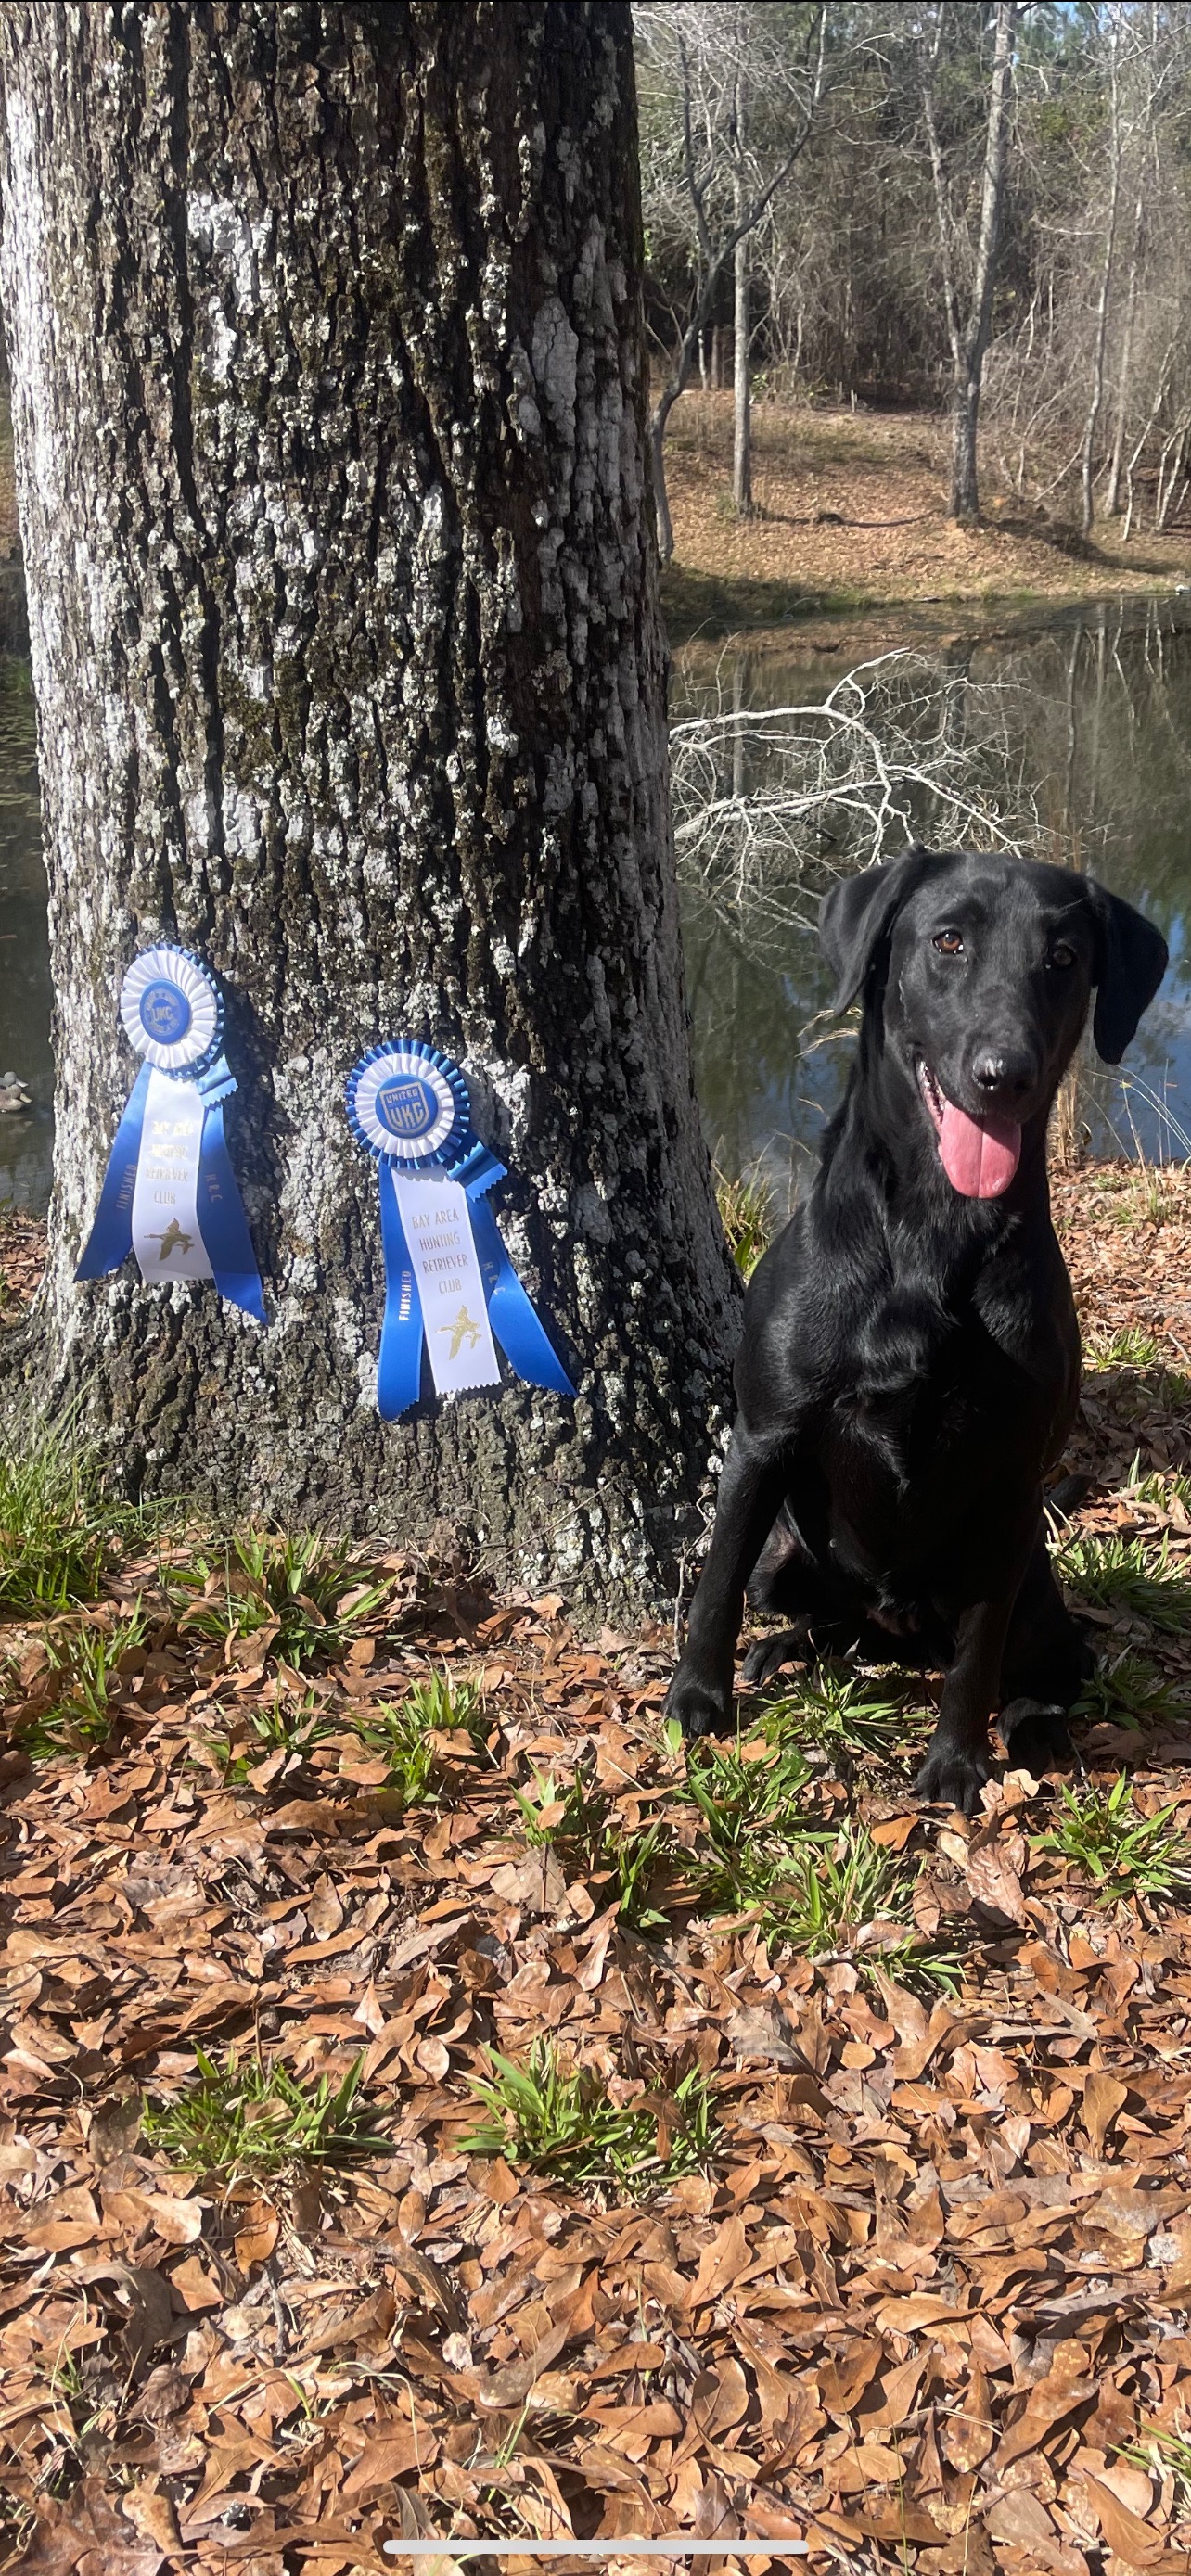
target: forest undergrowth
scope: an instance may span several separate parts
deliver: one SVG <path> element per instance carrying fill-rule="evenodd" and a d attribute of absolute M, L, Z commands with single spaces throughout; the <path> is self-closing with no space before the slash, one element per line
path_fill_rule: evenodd
<path fill-rule="evenodd" d="M 663 1716 L 670 1634 L 576 1636 L 559 1598 L 491 1597 L 478 1570 L 296 1533 L 202 1531 L 110 1503 L 86 1459 L 45 1435 L 0 1461 L 0 1655 L 3 1661 L 3 2112 L 0 2118 L 0 2566 L 48 2576 L 400 2568 L 402 2541 L 438 2536 L 623 2538 L 682 2532 L 723 2540 L 727 2566 L 1182 2575 L 1191 2563 L 1191 1196 L 1189 1177 L 1101 1165 L 1059 1181 L 1055 1197 L 1088 1347 L 1085 1399 L 1052 1532 L 1062 1578 L 1102 1655 L 1077 1726 L 1081 1765 L 1067 1777 L 999 1779 L 974 1823 L 921 1810 L 910 1790 L 938 1686 L 856 1666 L 793 1670 L 739 1701 L 739 1736 L 687 1754 Z M 17 1220 L 0 1243 L 10 1324 L 36 1287 L 38 1229 Z"/>

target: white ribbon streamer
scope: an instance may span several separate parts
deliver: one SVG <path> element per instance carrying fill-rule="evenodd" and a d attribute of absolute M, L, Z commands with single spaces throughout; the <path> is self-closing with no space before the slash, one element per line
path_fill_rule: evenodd
<path fill-rule="evenodd" d="M 394 1187 L 421 1303 L 424 1332 L 436 1391 L 440 1394 L 500 1383 L 499 1366 L 489 1322 L 487 1298 L 475 1246 L 468 1203 L 462 1186 L 442 1177 L 422 1179 L 394 1171 Z"/>
<path fill-rule="evenodd" d="M 140 1155 L 137 1167 L 131 1218 L 133 1248 L 146 1285 L 173 1280 L 206 1280 L 215 1276 L 198 1221 L 197 1196 L 205 1107 L 196 1085 L 154 1070 L 150 1074 Z"/>

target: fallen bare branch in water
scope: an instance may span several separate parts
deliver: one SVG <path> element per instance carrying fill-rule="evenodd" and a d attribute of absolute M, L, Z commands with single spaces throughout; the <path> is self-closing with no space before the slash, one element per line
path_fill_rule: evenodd
<path fill-rule="evenodd" d="M 1037 850 L 1043 831 L 1034 795 L 1026 784 L 1016 691 L 1004 683 L 973 684 L 939 658 L 903 649 L 876 657 L 845 673 L 820 701 L 766 708 L 721 705 L 674 724 L 670 733 L 676 845 L 684 884 L 718 906 L 746 909 L 758 927 L 814 926 L 822 887 L 830 877 L 873 862 L 915 838 Z"/>

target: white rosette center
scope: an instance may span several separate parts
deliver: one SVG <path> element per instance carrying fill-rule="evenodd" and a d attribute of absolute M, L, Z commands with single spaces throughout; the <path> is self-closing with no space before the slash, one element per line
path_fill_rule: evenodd
<path fill-rule="evenodd" d="M 359 1129 L 372 1149 L 387 1159 L 409 1164 L 431 1160 L 445 1144 L 457 1122 L 458 1104 L 448 1076 L 423 1054 L 397 1048 L 375 1057 L 365 1065 L 354 1082 L 352 1104 Z"/>
<path fill-rule="evenodd" d="M 198 1064 L 208 1055 L 220 1032 L 221 1012 L 217 989 L 209 975 L 186 952 L 171 946 L 159 946 L 144 953 L 131 964 L 122 983 L 119 1006 L 122 1023 L 133 1049 L 159 1071 L 175 1074 Z"/>

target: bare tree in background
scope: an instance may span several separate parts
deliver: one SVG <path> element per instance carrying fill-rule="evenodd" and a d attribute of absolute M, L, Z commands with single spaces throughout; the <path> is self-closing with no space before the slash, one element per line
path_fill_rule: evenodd
<path fill-rule="evenodd" d="M 998 463 L 1018 493 L 1048 508 L 1067 491 L 1086 533 L 1098 515 L 1123 511 L 1122 539 L 1127 540 L 1144 517 L 1157 532 L 1166 529 L 1185 498 L 1191 422 L 1191 214 L 1185 186 L 1187 117 L 1191 102 L 1191 11 L 1163 0 L 1136 0 L 1136 4 L 1087 11 L 1056 52 L 1052 32 L 1025 16 L 1015 72 L 1015 183 L 1005 239 L 1017 290 L 1011 325 L 993 341 L 986 367 L 981 419 L 995 440 Z"/>
<path fill-rule="evenodd" d="M 1162 76 L 1159 60 L 1159 9 L 1156 0 L 1151 0 L 1143 45 L 1144 66 L 1140 112 L 1136 120 L 1133 214 L 1117 382 L 1113 442 L 1105 504 L 1106 514 L 1113 517 L 1119 509 L 1125 462 L 1125 437 L 1131 390 L 1132 367 L 1138 316 L 1138 305 L 1149 202 L 1156 189 L 1155 112 Z"/>
<path fill-rule="evenodd" d="M 685 389 L 723 277 L 734 270 L 737 301 L 737 433 L 734 481 L 738 508 L 752 507 L 747 438 L 739 427 L 748 407 L 748 265 L 737 266 L 737 253 L 755 232 L 810 139 L 824 92 L 828 23 L 826 4 L 807 12 L 740 1 L 733 10 L 706 0 L 649 0 L 634 14 L 646 111 L 643 121 L 643 184 L 649 237 L 677 239 L 685 250 L 689 287 L 684 311 L 674 313 L 674 352 L 649 420 L 660 552 L 668 563 L 674 543 L 664 473 L 664 440 L 671 411 Z"/>
<path fill-rule="evenodd" d="M 753 504 L 751 465 L 750 234 L 740 229 L 734 251 L 734 380 L 733 503 L 739 517 L 751 515 Z M 744 77 L 745 62 L 743 41 L 740 46 L 735 115 L 734 220 L 741 225 L 747 201 L 744 171 L 748 106 Z M 737 6 L 738 28 L 743 39 L 743 9 Z"/>
<path fill-rule="evenodd" d="M 964 215 L 957 214 L 941 148 L 937 111 L 937 85 L 947 20 L 947 0 L 938 0 L 929 42 L 922 45 L 921 93 L 934 188 L 945 308 L 953 377 L 953 440 L 950 512 L 958 521 L 978 518 L 977 438 L 984 363 L 990 336 L 1005 201 L 1014 53 L 1019 12 L 1018 0 L 997 0 L 978 233 L 973 252 Z M 971 275 L 965 303 L 961 270 L 970 267 Z"/>
<path fill-rule="evenodd" d="M 1115 7 L 1108 12 L 1107 41 L 1109 110 L 1109 184 L 1101 263 L 1098 283 L 1090 390 L 1084 426 L 1080 465 L 1082 505 L 1081 526 L 1084 537 L 1090 533 L 1094 515 L 1093 485 L 1096 439 L 1105 388 L 1105 365 L 1109 304 L 1113 281 L 1124 149 L 1119 56 L 1121 32 L 1121 13 Z"/>

